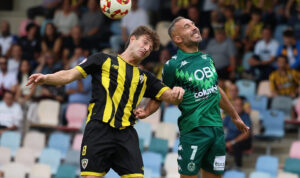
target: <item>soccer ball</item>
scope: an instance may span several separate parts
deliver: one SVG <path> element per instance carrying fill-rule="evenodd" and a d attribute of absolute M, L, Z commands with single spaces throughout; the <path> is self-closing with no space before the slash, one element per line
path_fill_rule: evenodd
<path fill-rule="evenodd" d="M 100 7 L 102 12 L 108 17 L 112 19 L 119 19 L 126 15 L 130 11 L 131 7 L 131 0 L 100 0 Z"/>

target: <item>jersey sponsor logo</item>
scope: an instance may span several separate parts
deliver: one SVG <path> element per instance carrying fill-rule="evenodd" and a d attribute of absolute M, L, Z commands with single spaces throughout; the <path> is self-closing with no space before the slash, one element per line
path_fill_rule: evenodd
<path fill-rule="evenodd" d="M 214 165 L 214 170 L 217 171 L 224 171 L 225 167 L 225 156 L 216 156 L 214 162 L 213 167 Z"/>
<path fill-rule="evenodd" d="M 188 162 L 187 169 L 191 172 L 193 172 L 195 169 L 195 163 L 194 162 L 190 162 L 189 164 Z"/>
<path fill-rule="evenodd" d="M 195 99 L 205 97 L 212 93 L 216 93 L 218 91 L 218 87 L 219 86 L 215 85 L 210 88 L 206 89 L 202 89 L 201 91 L 194 93 L 194 97 L 197 98 Z"/>
<path fill-rule="evenodd" d="M 82 168 L 85 169 L 87 167 L 88 163 L 88 159 L 82 159 L 81 162 Z"/>
<path fill-rule="evenodd" d="M 188 62 L 184 60 L 184 61 L 181 62 L 181 66 L 179 67 L 181 67 L 191 62 Z"/>
<path fill-rule="evenodd" d="M 205 75 L 206 78 L 210 78 L 213 77 L 213 73 L 211 69 L 208 67 L 204 67 L 204 69 L 203 67 L 201 71 L 201 69 L 197 69 L 194 73 L 194 76 L 196 80 L 203 80 Z"/>

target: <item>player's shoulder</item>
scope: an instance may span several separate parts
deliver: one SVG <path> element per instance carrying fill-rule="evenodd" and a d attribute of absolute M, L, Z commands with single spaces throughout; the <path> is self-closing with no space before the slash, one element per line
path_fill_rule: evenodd
<path fill-rule="evenodd" d="M 115 56 L 109 55 L 102 52 L 98 52 L 98 53 L 93 54 L 87 58 L 94 60 L 102 60 L 103 61 L 109 58 L 117 58 Z"/>
<path fill-rule="evenodd" d="M 172 56 L 165 64 L 165 67 L 176 66 L 177 63 L 180 63 L 177 57 L 177 55 Z"/>

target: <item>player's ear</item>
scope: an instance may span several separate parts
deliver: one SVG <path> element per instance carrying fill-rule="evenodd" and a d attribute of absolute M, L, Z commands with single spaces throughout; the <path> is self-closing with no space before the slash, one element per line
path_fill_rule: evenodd
<path fill-rule="evenodd" d="M 131 41 L 136 40 L 136 38 L 133 34 L 130 38 L 130 42 L 133 42 Z"/>
<path fill-rule="evenodd" d="M 176 35 L 173 37 L 174 42 L 177 43 L 181 43 L 182 42 L 182 38 L 180 36 Z"/>

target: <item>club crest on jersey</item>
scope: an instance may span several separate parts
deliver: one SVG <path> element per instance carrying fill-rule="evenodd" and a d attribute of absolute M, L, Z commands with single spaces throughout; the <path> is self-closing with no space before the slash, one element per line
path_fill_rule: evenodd
<path fill-rule="evenodd" d="M 82 159 L 81 162 L 82 168 L 85 169 L 87 167 L 88 163 L 88 159 Z"/>

